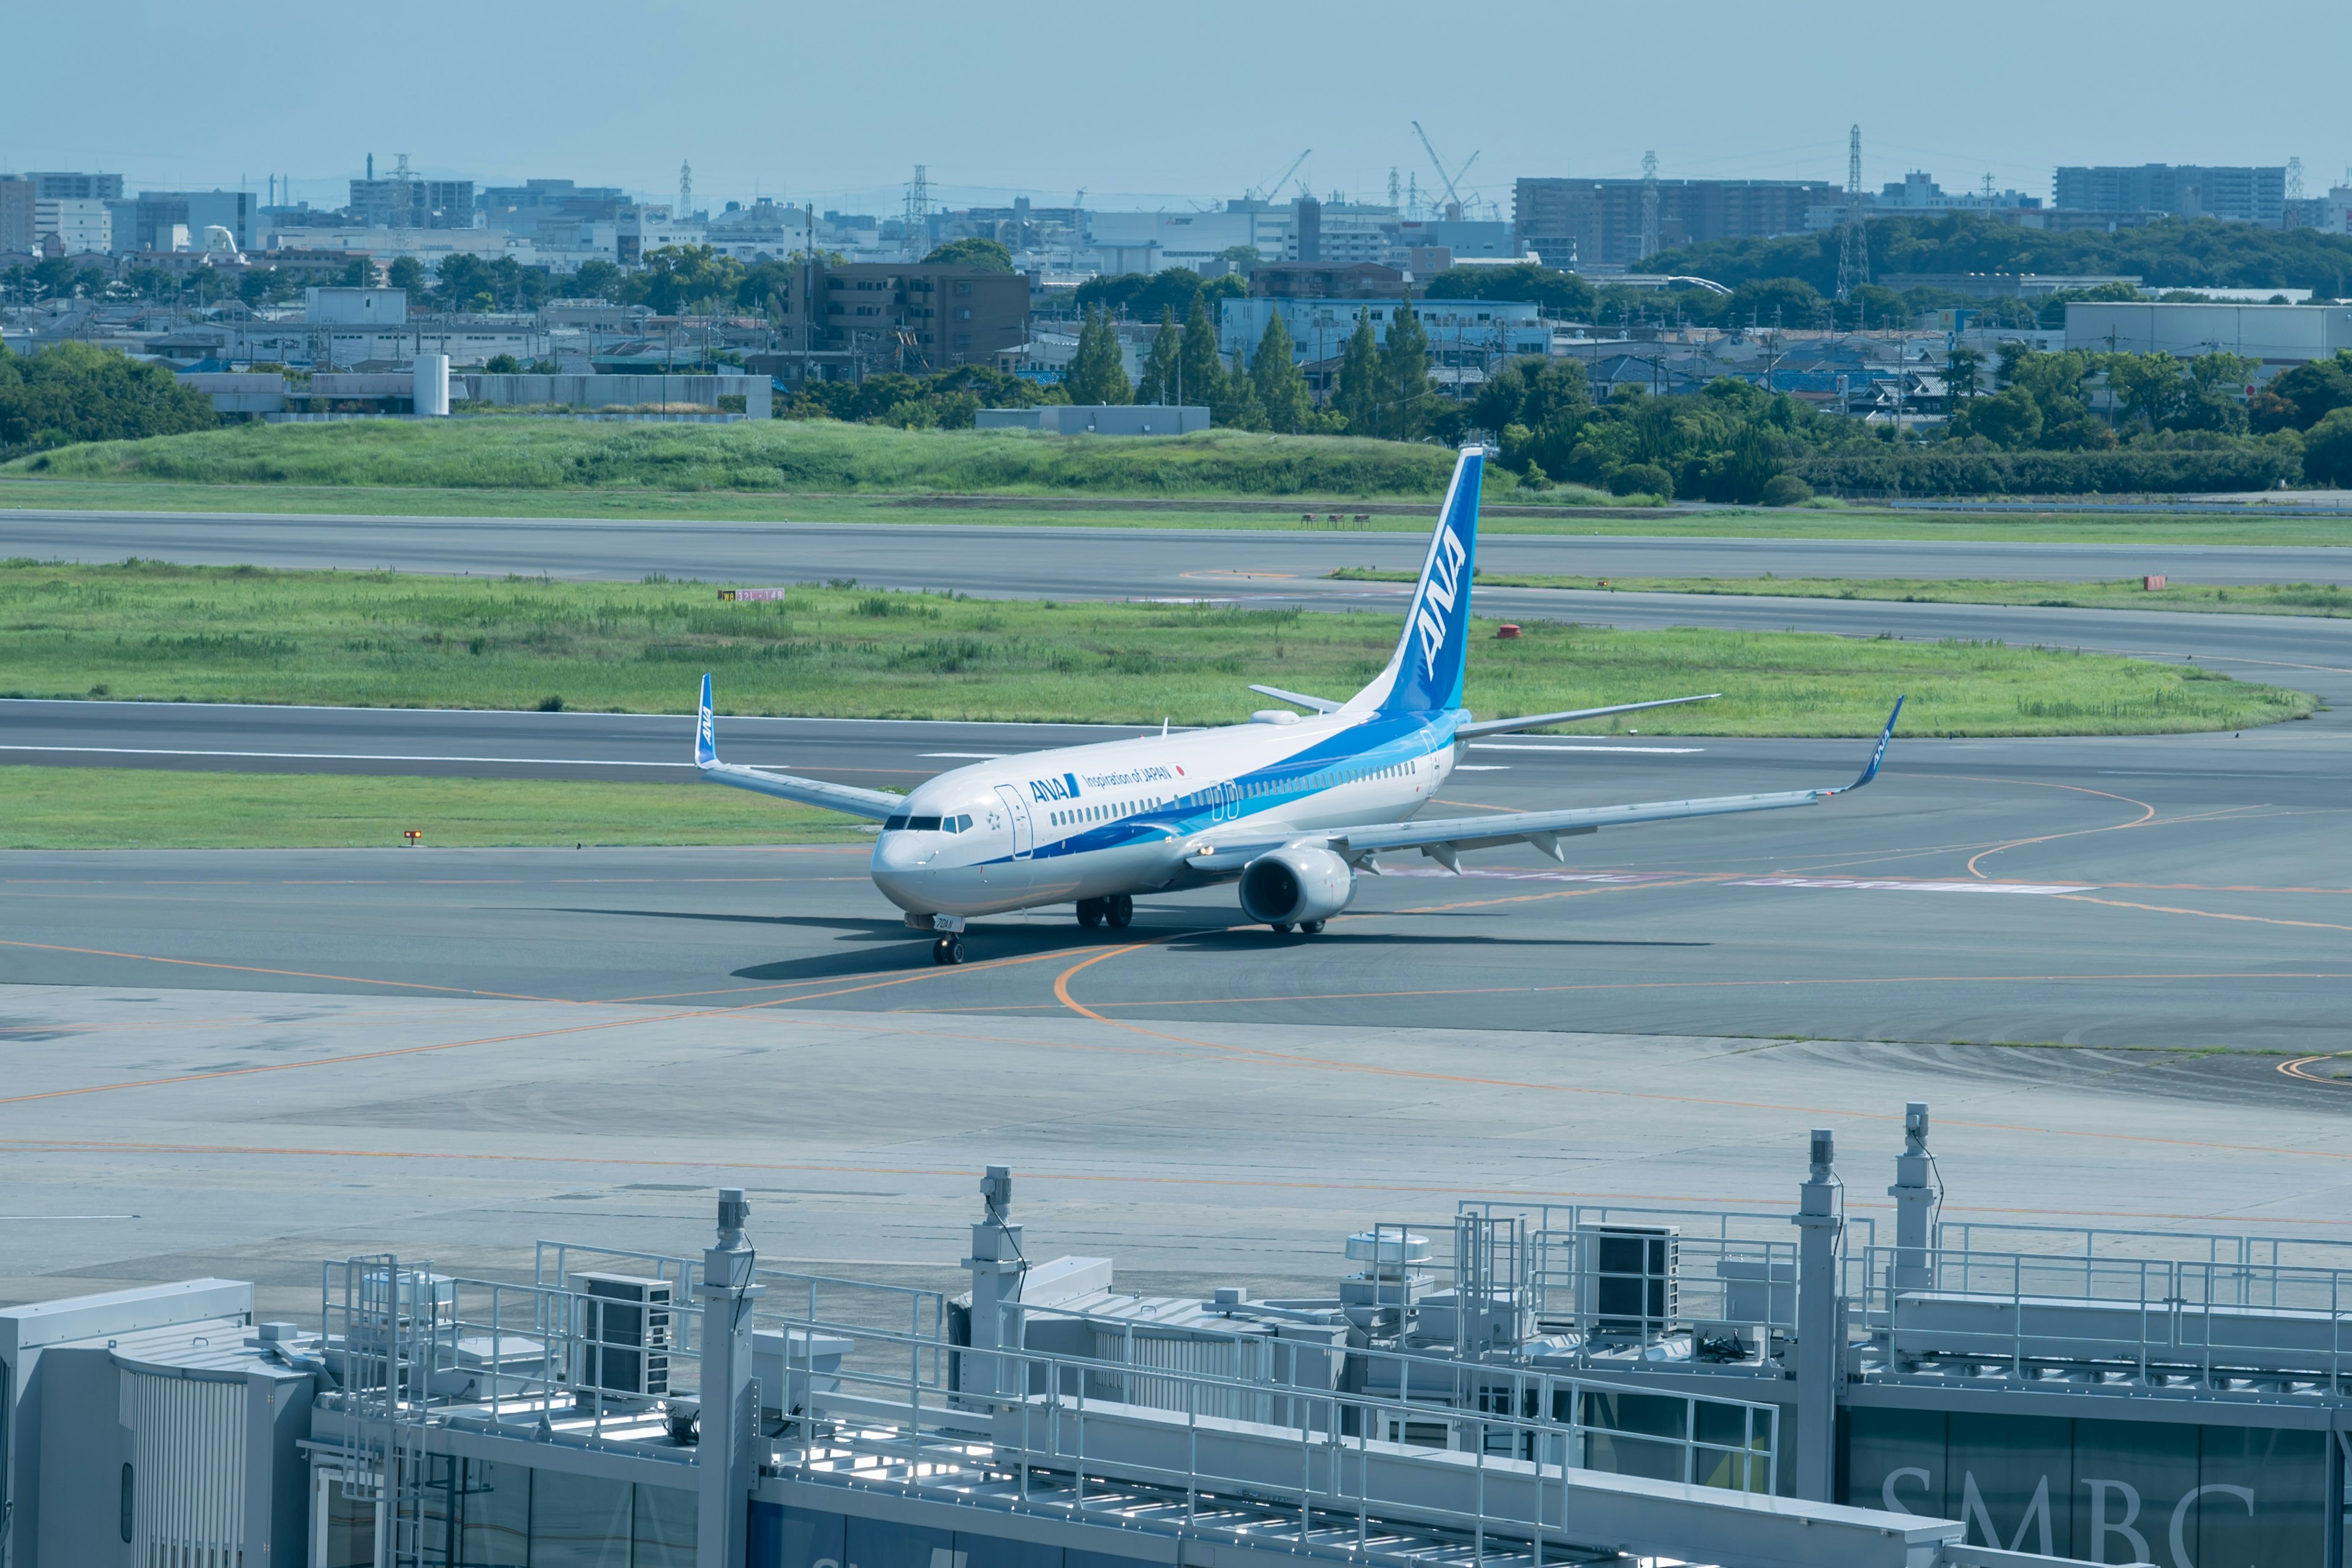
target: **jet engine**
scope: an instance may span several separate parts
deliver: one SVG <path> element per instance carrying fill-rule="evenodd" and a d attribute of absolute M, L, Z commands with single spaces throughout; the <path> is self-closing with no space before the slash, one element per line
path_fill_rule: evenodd
<path fill-rule="evenodd" d="M 1348 907 L 1354 891 L 1354 870 L 1344 858 L 1328 850 L 1310 847 L 1294 847 L 1273 850 L 1248 862 L 1239 879 L 1241 907 L 1249 919 L 1281 928 L 1297 925 L 1312 931 L 1319 930 L 1326 920 Z"/>

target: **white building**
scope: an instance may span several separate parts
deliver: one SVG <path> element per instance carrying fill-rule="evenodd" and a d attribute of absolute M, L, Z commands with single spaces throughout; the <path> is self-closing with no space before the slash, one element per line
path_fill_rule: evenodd
<path fill-rule="evenodd" d="M 1402 300 L 1357 300 L 1246 298 L 1221 301 L 1220 348 L 1229 358 L 1238 352 L 1254 353 L 1272 316 L 1279 312 L 1293 341 L 1295 360 L 1303 363 L 1337 358 L 1355 330 L 1360 310 L 1370 317 L 1376 342 L 1384 343 L 1387 328 L 1402 307 Z M 1465 300 L 1416 300 L 1414 310 L 1430 342 L 1433 361 L 1442 366 L 1475 365 L 1502 357 L 1550 353 L 1554 331 L 1534 303 Z"/>
<path fill-rule="evenodd" d="M 2267 367 L 2284 367 L 2332 355 L 2338 350 L 2352 348 L 2352 307 L 2289 304 L 2071 302 L 2066 305 L 2065 343 L 2070 350 L 2142 353 L 2166 352 L 2182 358 L 2222 351 L 2261 361 Z"/>
<path fill-rule="evenodd" d="M 1269 259 L 1283 256 L 1291 226 L 1291 210 L 1260 202 L 1233 202 L 1223 211 L 1092 212 L 1089 216 L 1089 242 L 1101 256 L 1101 269 L 1106 273 L 1156 270 L 1177 266 L 1202 271 L 1228 248 L 1247 246 Z"/>
<path fill-rule="evenodd" d="M 54 235 L 66 255 L 104 254 L 112 248 L 112 216 L 107 201 L 98 198 L 36 198 L 33 204 L 33 225 L 36 246 Z"/>

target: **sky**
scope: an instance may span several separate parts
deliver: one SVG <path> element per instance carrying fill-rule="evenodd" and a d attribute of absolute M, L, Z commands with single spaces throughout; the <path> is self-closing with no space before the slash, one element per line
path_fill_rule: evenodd
<path fill-rule="evenodd" d="M 2047 197 L 2055 163 L 2279 163 L 2300 155 L 2309 195 L 2352 178 L 2352 126 L 2338 78 L 2352 40 L 2352 7 L 2340 0 L 2275 0 L 2250 14 L 2153 0 L 2131 7 L 2046 0 L 1631 4 L 1250 0 L 1047 7 L 903 0 L 882 5 L 700 0 L 693 7 L 580 0 L 555 5 L 417 0 L 390 9 L 248 0 L 231 13 L 174 0 L 115 0 L 105 5 L 13 5 L 1 26 L 13 64 L 0 102 L 0 170 L 121 171 L 129 189 L 252 188 L 278 173 L 298 199 L 335 207 L 372 152 L 381 174 L 404 152 L 419 174 L 499 184 L 548 175 L 672 199 L 681 162 L 691 162 L 697 207 L 767 195 L 846 211 L 897 212 L 915 164 L 926 165 L 934 203 L 997 205 L 1026 194 L 1042 205 L 1184 209 L 1266 185 L 1311 148 L 1286 192 L 1384 200 L 1391 169 L 1429 189 L 1439 178 L 1412 128 L 1417 120 L 1460 183 L 1464 196 L 1508 211 L 1517 176 L 1635 176 L 1651 151 L 1664 177 L 1845 179 L 1848 126 L 1862 126 L 1866 189 L 1924 168 L 1950 190 L 1994 184 Z"/>

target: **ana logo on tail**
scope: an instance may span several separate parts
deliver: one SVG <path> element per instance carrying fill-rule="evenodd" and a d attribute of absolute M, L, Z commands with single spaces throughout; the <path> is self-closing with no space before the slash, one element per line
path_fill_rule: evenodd
<path fill-rule="evenodd" d="M 1447 637 L 1443 616 L 1452 615 L 1460 586 L 1459 572 L 1467 553 L 1452 526 L 1443 524 L 1433 545 L 1414 620 L 1420 637 L 1426 677 L 1434 681 L 1436 660 Z"/>

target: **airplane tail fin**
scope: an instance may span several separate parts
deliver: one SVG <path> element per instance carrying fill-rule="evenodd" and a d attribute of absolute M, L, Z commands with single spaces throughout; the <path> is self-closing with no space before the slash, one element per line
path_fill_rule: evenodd
<path fill-rule="evenodd" d="M 695 762 L 699 768 L 716 764 L 715 731 L 712 706 L 712 677 L 706 671 L 701 681 L 695 745 Z"/>
<path fill-rule="evenodd" d="M 1343 711 L 1396 714 L 1436 711 L 1461 707 L 1484 451 L 1475 447 L 1462 449 L 1409 609 L 1406 623 L 1391 660 L 1375 679 L 1344 706 Z"/>

